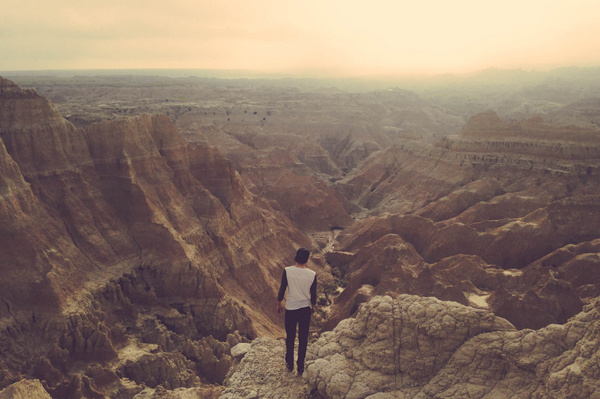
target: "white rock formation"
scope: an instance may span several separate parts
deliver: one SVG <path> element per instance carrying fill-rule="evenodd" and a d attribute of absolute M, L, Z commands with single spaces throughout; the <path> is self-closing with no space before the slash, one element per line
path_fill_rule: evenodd
<path fill-rule="evenodd" d="M 296 374 L 287 370 L 284 359 L 285 355 L 285 341 L 267 338 L 258 338 L 253 341 L 250 348 L 241 361 L 236 371 L 226 383 L 227 387 L 219 399 L 252 399 L 256 398 L 267 399 L 288 399 L 309 398 L 311 389 L 306 380 Z"/>
<path fill-rule="evenodd" d="M 460 346 L 471 337 L 485 332 L 501 330 L 515 330 L 511 324 L 487 311 L 466 307 L 453 302 L 443 302 L 436 299 L 402 295 L 395 300 L 388 296 L 376 297 L 361 307 L 356 318 L 343 320 L 333 331 L 324 333 L 318 341 L 310 347 L 307 364 L 308 378 L 311 384 L 317 387 L 321 395 L 336 398 L 364 398 L 372 394 L 402 389 L 410 396 L 440 371 Z"/>
<path fill-rule="evenodd" d="M 308 350 L 304 380 L 287 371 L 283 362 L 284 342 L 265 338 L 255 340 L 236 371 L 230 378 L 221 399 L 246 398 L 285 398 L 304 399 L 321 397 L 338 399 L 447 398 L 585 398 L 600 399 L 600 297 L 564 325 L 550 325 L 539 330 L 516 330 L 509 322 L 486 311 L 436 299 L 401 294 L 395 300 L 388 296 L 376 297 L 362 305 L 355 318 L 342 321 L 333 331 L 324 333 Z"/>

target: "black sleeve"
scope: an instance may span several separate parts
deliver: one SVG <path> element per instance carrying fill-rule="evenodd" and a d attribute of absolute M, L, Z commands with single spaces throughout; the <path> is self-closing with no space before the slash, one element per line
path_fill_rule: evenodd
<path fill-rule="evenodd" d="M 317 299 L 317 277 L 315 274 L 314 280 L 310 288 L 311 302 L 313 306 L 316 305 Z"/>
<path fill-rule="evenodd" d="M 277 298 L 278 301 L 282 301 L 284 297 L 287 286 L 288 285 L 286 273 L 285 269 L 284 269 L 281 280 L 279 292 Z"/>

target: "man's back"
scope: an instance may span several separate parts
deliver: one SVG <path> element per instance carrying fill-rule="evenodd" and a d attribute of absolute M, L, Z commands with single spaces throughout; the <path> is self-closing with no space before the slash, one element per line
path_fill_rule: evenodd
<path fill-rule="evenodd" d="M 293 310 L 311 306 L 311 287 L 315 282 L 316 273 L 308 268 L 302 268 L 295 266 L 286 267 L 285 271 L 288 285 L 288 294 L 286 304 L 286 309 Z"/>

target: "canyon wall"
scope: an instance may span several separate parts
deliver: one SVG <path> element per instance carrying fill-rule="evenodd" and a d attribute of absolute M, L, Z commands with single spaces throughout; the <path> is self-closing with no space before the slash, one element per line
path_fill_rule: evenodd
<path fill-rule="evenodd" d="M 0 388 L 24 378 L 38 378 L 53 397 L 131 397 L 145 385 L 170 389 L 222 381 L 232 361 L 227 350 L 237 343 L 262 335 L 279 335 L 282 327 L 272 305 L 283 267 L 291 264 L 296 247 L 312 245 L 310 240 L 284 215 L 247 190 L 233 166 L 212 147 L 189 147 L 166 116 L 147 115 L 94 123 L 85 131 L 62 118 L 49 101 L 0 77 L 0 232 L 1 242 L 0 319 L 2 352 Z M 329 278 L 316 257 L 314 266 L 325 282 Z"/>
<path fill-rule="evenodd" d="M 600 225 L 599 132 L 594 124 L 593 101 L 583 123 L 575 123 L 582 104 L 567 108 L 550 124 L 551 114 L 518 121 L 502 119 L 491 111 L 473 116 L 460 131 L 460 119 L 430 105 L 412 93 L 399 90 L 358 94 L 324 90 L 307 93 L 279 88 L 248 90 L 205 83 L 189 88 L 119 88 L 118 102 L 110 103 L 115 90 L 95 85 L 89 90 L 101 103 L 92 112 L 79 102 L 68 116 L 77 126 L 61 116 L 49 101 L 0 77 L 0 349 L 0 387 L 11 393 L 26 389 L 60 398 L 144 398 L 234 395 L 295 398 L 311 395 L 359 397 L 373 392 L 372 381 L 389 395 L 417 396 L 512 393 L 504 379 L 495 377 L 498 367 L 520 383 L 532 375 L 532 360 L 515 352 L 494 352 L 497 345 L 514 347 L 542 361 L 535 388 L 514 387 L 519 394 L 594 394 L 592 363 L 577 359 L 586 368 L 577 374 L 576 367 L 552 368 L 551 361 L 569 363 L 589 337 L 592 346 L 599 282 Z M 314 318 L 310 384 L 282 377 L 281 350 L 282 323 L 272 305 L 283 266 L 291 264 L 297 246 L 312 248 L 311 266 L 319 275 L 319 306 Z M 455 371 L 454 359 L 477 358 L 499 357 L 498 362 L 482 363 L 481 378 L 495 381 L 487 385 Z M 408 353 L 403 363 L 377 365 L 366 346 L 379 341 L 398 358 Z M 253 340 L 253 349 L 238 367 L 232 347 Z M 56 99 L 88 94 L 47 87 Z M 422 309 L 442 309 L 430 324 L 423 318 Z M 460 352 L 473 342 L 481 345 L 481 352 Z M 519 346 L 522 339 L 537 343 L 541 350 Z M 492 330 L 470 334 L 463 325 Z M 167 116 L 140 112 L 158 109 L 167 111 Z M 579 392 L 569 381 L 585 381 Z M 188 97 L 171 102 L 169 93 Z M 555 352 L 542 351 L 548 345 L 561 347 Z M 575 127 L 553 123 L 569 119 Z"/>
<path fill-rule="evenodd" d="M 598 263 L 598 247 L 600 220 L 600 184 L 598 178 L 600 163 L 600 131 L 581 127 L 549 125 L 538 118 L 517 122 L 505 122 L 492 112 L 473 116 L 458 135 L 449 136 L 431 145 L 415 142 L 400 144 L 372 155 L 362 166 L 335 183 L 344 195 L 364 208 L 366 216 L 344 231 L 327 259 L 348 283 L 341 294 L 334 300 L 331 313 L 326 325 L 328 329 L 355 312 L 359 304 L 374 295 L 405 293 L 435 297 L 489 309 L 512 322 L 517 328 L 540 328 L 552 323 L 563 323 L 600 293 L 594 270 Z"/>

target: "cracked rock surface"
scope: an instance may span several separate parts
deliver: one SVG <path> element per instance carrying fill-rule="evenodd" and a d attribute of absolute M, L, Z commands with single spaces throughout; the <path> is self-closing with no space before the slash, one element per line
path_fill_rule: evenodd
<path fill-rule="evenodd" d="M 318 341 L 309 348 L 307 372 L 311 385 L 316 386 L 320 394 L 327 397 L 362 398 L 380 392 L 396 391 L 400 388 L 410 394 L 440 372 L 460 347 L 471 338 L 486 332 L 515 330 L 511 324 L 487 311 L 466 307 L 454 302 L 443 302 L 436 299 L 401 294 L 396 300 L 386 296 L 377 296 L 361 307 L 355 319 L 345 319 L 331 332 L 325 332 Z"/>
<path fill-rule="evenodd" d="M 258 398 L 265 399 L 289 399 L 310 398 L 311 388 L 305 380 L 294 372 L 288 371 L 284 363 L 285 351 L 285 340 L 277 340 L 270 338 L 258 338 L 252 342 L 251 346 L 239 365 L 236 372 L 232 374 L 226 383 L 227 387 L 219 399 L 237 399 L 241 398 L 248 399 Z"/>
<path fill-rule="evenodd" d="M 338 399 L 449 398 L 600 398 L 600 298 L 594 301 L 563 325 L 553 324 L 538 330 L 517 330 L 508 322 L 490 312 L 432 298 L 406 295 L 396 297 L 378 296 L 362 305 L 355 318 L 342 321 L 333 331 L 323 333 L 308 349 L 304 379 L 288 372 L 283 363 L 284 341 L 264 338 L 256 339 L 236 371 L 230 378 L 221 398 L 334 398 Z"/>

